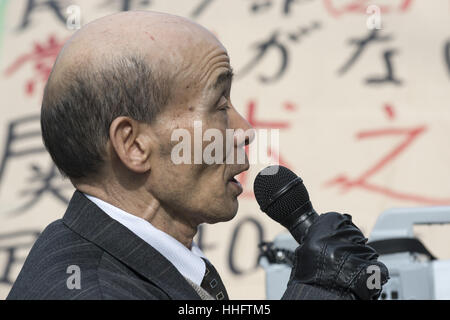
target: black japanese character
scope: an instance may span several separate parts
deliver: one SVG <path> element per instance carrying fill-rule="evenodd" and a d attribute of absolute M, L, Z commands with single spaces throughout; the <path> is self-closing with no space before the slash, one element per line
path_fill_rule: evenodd
<path fill-rule="evenodd" d="M 22 213 L 29 209 L 34 205 L 47 193 L 49 193 L 64 204 L 68 204 L 69 199 L 63 195 L 62 190 L 68 188 L 72 188 L 71 186 L 63 181 L 59 172 L 53 162 L 52 162 L 49 169 L 45 171 L 37 164 L 32 164 L 31 167 L 33 174 L 27 181 L 27 185 L 35 185 L 27 189 L 21 191 L 21 197 L 24 198 L 30 197 L 26 202 L 16 209 L 12 210 L 13 213 Z"/>
<path fill-rule="evenodd" d="M 26 157 L 40 153 L 45 153 L 46 151 L 42 143 L 41 132 L 39 126 L 39 115 L 30 115 L 10 122 L 8 126 L 8 131 L 3 155 L 1 159 L 0 168 L 0 182 L 1 182 L 8 164 L 11 159 Z M 64 203 L 68 203 L 69 200 L 62 194 L 62 190 L 71 186 L 69 183 L 63 182 L 58 171 L 51 161 L 51 165 L 48 171 L 43 170 L 38 164 L 32 163 L 31 168 L 32 175 L 27 182 L 28 189 L 22 191 L 21 196 L 26 202 L 15 209 L 8 211 L 14 213 L 22 213 L 33 206 L 43 195 L 49 193 L 57 199 Z"/>
<path fill-rule="evenodd" d="M 369 44 L 373 42 L 382 42 L 386 41 L 391 40 L 391 36 L 380 36 L 378 29 L 373 29 L 368 36 L 362 39 L 357 39 L 355 38 L 350 40 L 349 43 L 356 46 L 356 49 L 353 54 L 347 62 L 339 69 L 338 73 L 342 75 L 347 72 L 360 56 Z"/>
<path fill-rule="evenodd" d="M 28 0 L 22 20 L 18 30 L 22 30 L 28 27 L 30 23 L 30 19 L 31 15 L 35 10 L 40 9 L 44 9 L 51 10 L 55 15 L 59 21 L 65 25 L 66 23 L 66 19 L 61 11 L 63 6 L 58 0 L 48 0 L 44 1 L 32 0 Z"/>
<path fill-rule="evenodd" d="M 289 57 L 288 44 L 291 43 L 299 43 L 302 38 L 310 34 L 314 30 L 321 28 L 321 23 L 318 21 L 312 21 L 309 25 L 300 27 L 296 30 L 287 32 L 282 35 L 277 29 L 272 33 L 268 40 L 257 43 L 253 46 L 257 49 L 257 53 L 254 58 L 241 69 L 238 74 L 238 79 L 249 72 L 263 59 L 265 55 L 269 53 L 270 49 L 276 50 L 278 52 L 280 59 L 278 70 L 274 75 L 270 76 L 260 75 L 259 80 L 264 83 L 269 83 L 274 82 L 280 79 L 286 71 L 288 66 L 290 55 Z M 279 39 L 283 36 L 285 36 L 283 42 Z"/>
<path fill-rule="evenodd" d="M 273 82 L 279 79 L 283 75 L 286 70 L 289 60 L 288 50 L 285 45 L 281 43 L 278 39 L 279 35 L 279 31 L 274 31 L 270 37 L 268 41 L 263 42 L 256 44 L 256 48 L 258 52 L 254 59 L 247 64 L 241 71 L 240 69 L 239 77 L 241 77 L 253 69 L 268 52 L 271 49 L 276 49 L 278 52 L 281 60 L 280 62 L 278 71 L 274 75 L 269 77 L 262 75 L 260 76 L 260 80 L 264 83 L 268 83 Z"/>
<path fill-rule="evenodd" d="M 345 74 L 353 65 L 363 53 L 370 43 L 383 42 L 389 41 L 393 38 L 389 35 L 385 35 L 381 36 L 379 29 L 374 29 L 370 31 L 369 35 L 361 39 L 351 39 L 349 44 L 357 46 L 353 54 L 343 66 L 338 70 L 338 74 L 341 75 Z M 365 82 L 370 85 L 380 84 L 385 83 L 389 83 L 399 85 L 402 83 L 395 75 L 394 71 L 394 67 L 392 62 L 392 58 L 396 51 L 392 49 L 387 49 L 383 51 L 383 58 L 386 72 L 384 76 L 371 77 L 367 78 Z"/>

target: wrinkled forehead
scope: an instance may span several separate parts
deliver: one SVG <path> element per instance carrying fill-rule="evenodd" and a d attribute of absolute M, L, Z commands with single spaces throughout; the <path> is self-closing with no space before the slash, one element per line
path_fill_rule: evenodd
<path fill-rule="evenodd" d="M 109 65 L 119 58 L 134 55 L 144 57 L 151 69 L 157 74 L 163 74 L 172 78 L 185 87 L 189 85 L 200 85 L 206 88 L 222 71 L 231 70 L 229 58 L 226 49 L 214 35 L 214 34 L 202 26 L 185 18 L 163 14 L 143 12 L 131 12 L 112 15 L 93 22 L 85 26 L 70 39 L 61 54 L 62 58 L 57 60 L 57 65 L 66 67 L 56 68 L 62 71 L 80 66 L 92 71 L 92 66 Z"/>
<path fill-rule="evenodd" d="M 179 67 L 179 72 L 191 72 L 196 70 L 201 73 L 208 72 L 203 68 L 208 68 L 219 60 L 228 64 L 230 63 L 227 51 L 220 41 L 207 29 L 199 25 L 193 24 L 180 25 L 176 24 L 171 26 L 170 36 L 166 40 L 167 56 L 171 58 L 170 62 Z"/>
<path fill-rule="evenodd" d="M 167 20 L 145 24 L 139 29 L 141 42 L 130 44 L 130 46 L 139 45 L 141 51 L 142 49 L 149 58 L 149 63 L 160 67 L 173 74 L 180 80 L 184 80 L 195 81 L 200 83 L 208 80 L 213 70 L 219 67 L 224 67 L 230 69 L 230 60 L 226 49 L 213 33 L 204 27 L 187 19 L 178 17 L 172 20 L 172 17 Z"/>

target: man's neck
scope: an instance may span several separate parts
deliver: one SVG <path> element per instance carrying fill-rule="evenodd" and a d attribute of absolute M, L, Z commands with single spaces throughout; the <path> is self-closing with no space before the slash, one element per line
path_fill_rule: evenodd
<path fill-rule="evenodd" d="M 193 240 L 197 230 L 196 226 L 191 226 L 178 217 L 167 213 L 158 200 L 150 195 L 148 192 L 143 191 L 141 195 L 137 190 L 133 190 L 132 196 L 127 191 L 114 188 L 103 188 L 81 183 L 74 185 L 79 191 L 95 197 L 123 210 L 128 213 L 144 219 L 160 230 L 173 237 L 189 249 L 191 249 Z"/>

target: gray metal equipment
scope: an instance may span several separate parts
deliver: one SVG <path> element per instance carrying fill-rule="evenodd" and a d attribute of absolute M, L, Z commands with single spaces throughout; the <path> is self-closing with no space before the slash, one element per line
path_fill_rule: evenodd
<path fill-rule="evenodd" d="M 423 208 L 409 208 L 389 209 L 380 215 L 369 237 L 369 244 L 377 250 L 380 254 L 379 260 L 383 262 L 389 269 L 390 279 L 384 286 L 380 299 L 396 300 L 425 299 L 450 299 L 450 260 L 437 260 L 414 235 L 413 225 L 450 224 L 450 207 L 425 207 Z M 270 300 L 275 299 L 280 299 L 286 288 L 293 261 L 294 251 L 298 244 L 289 233 L 282 233 L 276 237 L 272 243 L 266 244 L 260 259 L 260 264 L 266 272 L 266 298 Z"/>

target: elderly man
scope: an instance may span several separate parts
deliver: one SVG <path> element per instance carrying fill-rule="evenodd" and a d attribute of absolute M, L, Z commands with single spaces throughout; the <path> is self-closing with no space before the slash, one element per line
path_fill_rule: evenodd
<path fill-rule="evenodd" d="M 42 104 L 41 120 L 43 140 L 53 160 L 63 174 L 68 177 L 76 189 L 63 218 L 52 223 L 43 232 L 31 251 L 7 299 L 228 299 L 227 292 L 217 272 L 192 240 L 199 224 L 228 221 L 234 217 L 238 208 L 238 196 L 243 190 L 234 177 L 248 168 L 248 163 L 175 163 L 171 157 L 173 146 L 172 131 L 182 128 L 194 133 L 194 122 L 201 122 L 203 130 L 213 128 L 225 134 L 226 129 L 247 131 L 251 126 L 234 108 L 230 100 L 232 72 L 227 52 L 215 36 L 202 27 L 184 18 L 162 13 L 140 11 L 115 14 L 89 23 L 71 37 L 60 53 L 47 83 Z M 362 267 L 370 263 L 377 264 L 375 251 L 365 245 L 365 238 L 346 216 L 334 213 L 322 216 L 316 225 L 318 230 L 311 232 L 310 244 L 296 254 L 303 259 L 332 261 L 336 255 L 334 251 L 327 255 L 315 248 L 315 235 L 344 230 L 347 240 L 335 237 L 334 241 L 345 244 L 345 256 L 354 258 L 340 261 L 341 276 L 325 278 L 326 273 L 319 264 L 312 274 L 299 273 L 295 267 L 285 295 L 286 299 L 335 299 L 376 297 L 379 291 L 360 287 L 365 276 L 360 277 Z M 252 141 L 252 137 L 236 133 L 232 145 L 236 152 Z M 316 277 L 316 273 L 323 273 L 323 278 Z"/>

